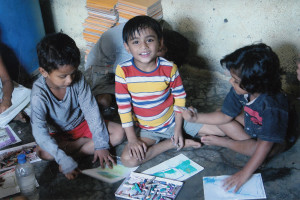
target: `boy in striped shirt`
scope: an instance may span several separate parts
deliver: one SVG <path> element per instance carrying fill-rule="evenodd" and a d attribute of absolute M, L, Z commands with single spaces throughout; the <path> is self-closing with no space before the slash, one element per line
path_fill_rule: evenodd
<path fill-rule="evenodd" d="M 137 16 L 128 21 L 125 25 L 123 31 L 123 39 L 126 50 L 133 55 L 133 58 L 122 63 L 117 66 L 115 80 L 116 81 L 115 88 L 119 114 L 122 122 L 122 126 L 125 130 L 128 141 L 128 143 L 125 147 L 121 157 L 123 164 L 130 167 L 139 165 L 151 159 L 161 153 L 170 149 L 175 148 L 180 149 L 184 147 L 193 147 L 197 148 L 201 147 L 201 143 L 190 139 L 184 139 L 182 132 L 182 126 L 187 133 L 193 137 L 197 135 L 203 125 L 183 121 L 181 114 L 176 107 L 184 107 L 186 94 L 176 65 L 159 56 L 163 45 L 162 30 L 158 22 L 147 16 Z M 135 133 L 133 117 L 137 121 L 138 125 L 141 130 L 138 134 Z"/>

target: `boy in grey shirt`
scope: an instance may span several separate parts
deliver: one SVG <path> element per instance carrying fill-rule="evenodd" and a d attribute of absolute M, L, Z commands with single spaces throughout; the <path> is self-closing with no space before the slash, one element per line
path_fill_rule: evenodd
<path fill-rule="evenodd" d="M 58 33 L 44 37 L 37 46 L 37 52 L 39 60 L 39 70 L 42 76 L 36 80 L 33 86 L 31 96 L 31 122 L 33 135 L 38 145 L 38 154 L 40 158 L 48 160 L 55 160 L 59 165 L 60 169 L 68 179 L 74 179 L 80 171 L 77 164 L 72 157 L 74 155 L 94 155 L 93 163 L 99 158 L 101 166 L 104 167 L 104 162 L 110 167 L 110 163 L 116 164 L 108 150 L 110 145 L 114 146 L 122 142 L 124 136 L 124 132 L 120 124 L 108 121 L 105 122 L 101 117 L 97 103 L 91 92 L 89 85 L 85 81 L 83 75 L 77 70 L 80 62 L 80 53 L 73 39 L 62 33 Z M 54 130 L 50 132 L 49 127 Z"/>

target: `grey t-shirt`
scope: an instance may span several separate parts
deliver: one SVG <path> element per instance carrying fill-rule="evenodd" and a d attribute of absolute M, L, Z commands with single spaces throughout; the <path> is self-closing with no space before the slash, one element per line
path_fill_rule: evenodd
<path fill-rule="evenodd" d="M 31 122 L 33 135 L 38 145 L 43 149 L 53 156 L 58 164 L 61 165 L 63 173 L 68 173 L 75 169 L 78 165 L 75 161 L 62 150 L 58 148 L 56 141 L 50 136 L 49 131 L 50 133 L 49 127 L 54 128 L 54 131 L 68 131 L 73 129 L 85 120 L 86 120 L 93 136 L 92 137 L 94 144 L 96 150 L 109 148 L 109 135 L 105 123 L 100 114 L 96 100 L 92 94 L 89 86 L 86 82 L 82 74 L 79 71 L 77 81 L 74 81 L 71 86 L 67 87 L 65 96 L 64 96 L 63 100 L 58 100 L 52 93 L 47 85 L 44 77 L 42 76 L 37 79 L 33 85 L 31 95 Z"/>

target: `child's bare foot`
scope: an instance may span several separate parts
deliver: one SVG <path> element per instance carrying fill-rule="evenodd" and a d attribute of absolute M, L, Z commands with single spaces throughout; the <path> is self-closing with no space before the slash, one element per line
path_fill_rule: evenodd
<path fill-rule="evenodd" d="M 27 114 L 25 114 L 22 110 L 21 113 L 20 111 L 14 119 L 15 121 L 19 121 L 23 123 L 26 123 L 28 118 Z"/>
<path fill-rule="evenodd" d="M 208 136 L 202 136 L 201 138 L 201 142 L 205 144 L 206 145 L 224 146 L 225 143 L 229 140 L 231 140 L 227 137 L 223 137 L 210 135 Z"/>
<path fill-rule="evenodd" d="M 195 148 L 199 148 L 203 145 L 201 143 L 191 139 L 185 139 L 185 143 L 184 148 L 188 148 L 191 147 Z"/>

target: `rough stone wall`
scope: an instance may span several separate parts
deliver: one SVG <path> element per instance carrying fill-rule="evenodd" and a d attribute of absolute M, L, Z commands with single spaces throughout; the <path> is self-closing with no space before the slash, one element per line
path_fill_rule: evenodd
<path fill-rule="evenodd" d="M 162 0 L 164 19 L 172 29 L 179 32 L 190 40 L 192 47 L 189 57 L 190 65 L 196 68 L 213 70 L 222 72 L 219 61 L 222 57 L 240 47 L 254 43 L 263 42 L 270 46 L 278 55 L 284 72 L 283 81 L 283 88 L 286 92 L 300 95 L 299 83 L 296 78 L 296 67 L 294 60 L 300 52 L 300 0 L 283 1 L 273 0 L 264 0 L 266 1 L 256 0 L 251 1 L 245 0 L 212 0 L 208 1 L 196 0 L 187 0 L 183 1 L 175 0 Z"/>
<path fill-rule="evenodd" d="M 187 99 L 186 106 L 192 106 L 198 109 L 199 112 L 208 112 L 216 110 L 221 108 L 223 101 L 231 86 L 228 81 L 230 77 L 218 72 L 210 71 L 205 69 L 203 70 L 192 67 L 188 65 L 185 65 L 180 68 L 180 74 L 182 78 L 184 87 L 187 94 Z"/>

